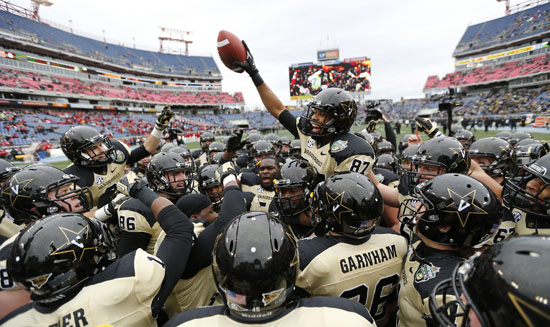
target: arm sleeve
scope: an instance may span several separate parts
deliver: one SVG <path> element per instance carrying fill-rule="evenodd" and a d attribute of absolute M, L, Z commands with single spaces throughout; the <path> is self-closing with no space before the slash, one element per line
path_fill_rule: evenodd
<path fill-rule="evenodd" d="M 160 289 L 151 306 L 154 317 L 156 317 L 164 303 L 176 284 L 185 269 L 193 242 L 194 235 L 193 230 L 193 225 L 188 217 L 183 213 L 174 205 L 170 205 L 162 210 L 158 216 L 157 219 L 162 228 L 166 233 L 165 239 L 160 246 L 156 256 L 165 263 L 165 276 Z"/>
<path fill-rule="evenodd" d="M 215 241 L 218 235 L 229 221 L 236 216 L 246 211 L 246 204 L 243 192 L 236 186 L 230 186 L 224 190 L 224 196 L 219 217 L 203 231 L 200 234 L 191 251 L 189 262 L 182 277 L 186 279 L 195 275 L 199 271 L 212 263 L 212 253 Z"/>
<path fill-rule="evenodd" d="M 385 126 L 385 131 L 386 139 L 393 145 L 394 149 L 397 149 L 396 142 L 396 136 L 394 131 L 390 123 L 388 122 L 384 124 Z"/>
<path fill-rule="evenodd" d="M 131 252 L 139 248 L 143 249 L 145 251 L 147 250 L 147 246 L 151 238 L 150 234 L 142 232 L 133 233 L 122 231 L 119 237 L 117 248 L 117 253 L 119 257 L 121 257 L 126 254 Z"/>
<path fill-rule="evenodd" d="M 297 118 L 291 114 L 288 110 L 284 110 L 279 116 L 279 120 L 282 125 L 296 138 L 299 138 L 298 132 L 296 124 Z"/>
<path fill-rule="evenodd" d="M 128 165 L 132 165 L 142 159 L 150 155 L 150 153 L 145 149 L 144 145 L 141 145 L 133 150 L 132 150 L 126 163 Z"/>

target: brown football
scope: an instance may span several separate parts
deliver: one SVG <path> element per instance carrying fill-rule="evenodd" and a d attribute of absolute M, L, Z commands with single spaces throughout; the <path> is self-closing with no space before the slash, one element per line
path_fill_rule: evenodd
<path fill-rule="evenodd" d="M 217 47 L 220 58 L 226 67 L 238 73 L 242 73 L 244 71 L 242 68 L 233 66 L 232 63 L 245 61 L 247 57 L 246 50 L 241 40 L 236 36 L 232 33 L 225 30 L 221 30 L 218 35 L 217 42 Z"/>

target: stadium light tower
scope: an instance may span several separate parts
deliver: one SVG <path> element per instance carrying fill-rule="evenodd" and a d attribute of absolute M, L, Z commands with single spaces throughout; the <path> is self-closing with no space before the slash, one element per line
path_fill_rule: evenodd
<path fill-rule="evenodd" d="M 31 0 L 32 4 L 32 19 L 36 21 L 40 22 L 39 11 L 40 6 L 50 6 L 54 4 L 48 0 Z"/>
<path fill-rule="evenodd" d="M 188 45 L 194 42 L 185 38 L 187 36 L 192 36 L 192 31 L 186 31 L 163 27 L 159 27 L 161 31 L 166 36 L 159 36 L 158 38 L 160 42 L 160 48 L 158 52 L 163 53 L 164 49 L 163 48 L 163 41 L 171 41 L 185 43 L 185 55 L 189 56 Z"/>
<path fill-rule="evenodd" d="M 510 4 L 510 0 L 497 0 L 497 2 L 505 2 L 505 15 L 509 15 L 511 12 Z"/>

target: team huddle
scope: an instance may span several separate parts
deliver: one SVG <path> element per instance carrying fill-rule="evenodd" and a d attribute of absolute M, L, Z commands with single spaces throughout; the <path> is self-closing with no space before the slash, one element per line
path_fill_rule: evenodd
<path fill-rule="evenodd" d="M 61 148 L 72 164 L 63 171 L 41 163 L 22 168 L 0 161 L 3 212 L 0 227 L 0 326 L 240 326 L 253 325 L 292 326 L 550 326 L 550 285 L 542 275 L 550 260 L 550 206 L 550 147 L 524 133 L 506 133 L 478 140 L 466 130 L 445 137 L 429 120 L 418 117 L 415 124 L 430 137 L 426 142 L 411 134 L 397 142 L 389 127 L 384 137 L 371 130 L 354 133 L 350 130 L 357 117 L 357 105 L 350 93 L 330 87 L 320 92 L 296 119 L 262 80 L 247 46 L 248 60 L 234 63 L 250 75 L 267 109 L 296 139 L 249 131 L 244 139 L 240 129 L 219 143 L 213 134 L 205 131 L 200 138 L 201 149 L 192 151 L 176 137 L 162 143 L 174 114 L 168 107 L 158 117 L 155 128 L 142 145 L 130 151 L 124 144 L 100 135 L 92 126 L 73 126 L 61 137 Z M 386 119 L 374 112 L 374 119 Z"/>

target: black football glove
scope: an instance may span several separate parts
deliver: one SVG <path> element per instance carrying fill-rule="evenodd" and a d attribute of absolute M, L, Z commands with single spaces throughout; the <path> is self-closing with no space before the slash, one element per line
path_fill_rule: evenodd
<path fill-rule="evenodd" d="M 175 116 L 175 114 L 167 105 L 167 108 L 166 106 L 158 117 L 155 126 L 155 128 L 161 131 L 165 130 L 169 125 L 170 120 Z"/>
<path fill-rule="evenodd" d="M 244 146 L 244 142 L 241 141 L 242 136 L 244 131 L 240 130 L 235 133 L 231 134 L 227 141 L 227 145 L 226 150 L 228 152 L 235 152 L 239 150 Z"/>
<path fill-rule="evenodd" d="M 147 187 L 147 182 L 144 180 L 139 178 L 132 182 L 128 180 L 128 177 L 129 176 L 125 175 L 117 182 L 116 187 L 118 192 L 123 194 L 127 196 L 133 197 L 135 198 L 138 191 L 145 187 Z"/>
<path fill-rule="evenodd" d="M 429 136 L 431 138 L 436 137 L 442 135 L 442 134 L 429 118 L 424 118 L 417 116 L 415 119 L 417 128 L 418 130 L 423 132 Z"/>
<path fill-rule="evenodd" d="M 244 47 L 245 47 L 247 55 L 247 57 L 246 61 L 240 62 L 233 62 L 232 64 L 233 66 L 242 68 L 248 73 L 255 85 L 257 87 L 263 84 L 264 82 L 260 75 L 255 63 L 254 59 L 245 41 L 243 40 L 242 42 Z"/>

